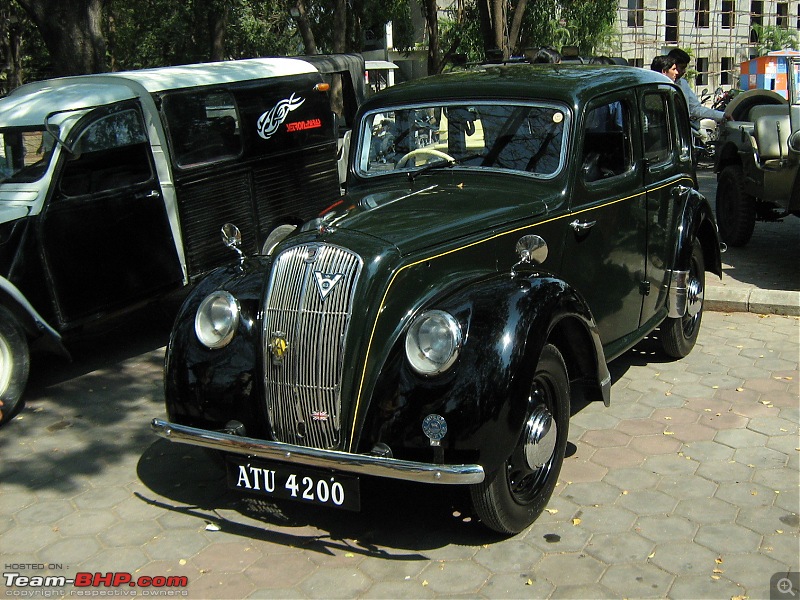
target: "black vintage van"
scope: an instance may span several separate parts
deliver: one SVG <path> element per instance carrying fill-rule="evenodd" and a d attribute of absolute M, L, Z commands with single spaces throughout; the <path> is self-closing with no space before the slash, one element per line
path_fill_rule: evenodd
<path fill-rule="evenodd" d="M 221 224 L 231 221 L 245 225 L 244 249 L 253 253 L 275 243 L 269 232 L 287 232 L 340 199 L 337 159 L 338 127 L 351 120 L 364 89 L 362 57 L 339 55 L 309 58 L 263 58 L 54 79 L 21 86 L 0 102 L 0 424 L 8 420 L 19 408 L 29 369 L 29 349 L 35 345 L 66 353 L 61 335 L 90 321 L 121 312 L 192 283 L 207 272 L 231 260 L 231 253 L 218 243 Z M 345 110 L 338 118 L 332 113 L 329 88 L 335 73 L 343 81 Z"/>

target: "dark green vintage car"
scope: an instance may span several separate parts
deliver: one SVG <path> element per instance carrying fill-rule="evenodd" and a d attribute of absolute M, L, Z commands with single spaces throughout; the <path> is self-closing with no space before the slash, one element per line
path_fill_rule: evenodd
<path fill-rule="evenodd" d="M 359 478 L 366 476 L 469 486 L 476 514 L 492 530 L 515 534 L 530 525 L 545 507 L 556 484 L 566 448 L 571 403 L 580 399 L 609 401 L 612 381 L 606 365 L 658 327 L 666 354 L 679 358 L 691 352 L 701 324 L 705 271 L 722 274 L 717 229 L 708 203 L 694 188 L 690 128 L 682 93 L 659 74 L 637 68 L 515 64 L 490 66 L 425 79 L 387 89 L 363 104 L 353 132 L 346 193 L 321 215 L 258 256 L 242 256 L 239 265 L 218 270 L 199 284 L 180 311 L 167 351 L 165 381 L 168 420 L 153 420 L 155 431 L 168 439 L 221 451 L 227 457 L 229 486 L 247 492 L 355 510 L 361 506 Z M 239 230 L 229 223 L 223 229 L 224 241 L 237 251 Z"/>

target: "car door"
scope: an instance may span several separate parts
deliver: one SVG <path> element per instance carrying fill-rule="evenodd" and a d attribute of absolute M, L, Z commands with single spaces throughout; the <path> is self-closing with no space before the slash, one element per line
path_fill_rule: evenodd
<path fill-rule="evenodd" d="M 45 263 L 59 319 L 63 325 L 90 316 L 117 309 L 182 283 L 182 273 L 167 217 L 140 106 L 129 102 L 93 110 L 81 120 L 68 141 L 69 151 L 62 152 L 62 160 L 38 228 Z"/>
<path fill-rule="evenodd" d="M 666 85 L 641 91 L 640 99 L 642 126 L 641 138 L 646 167 L 644 174 L 647 204 L 647 253 L 645 282 L 646 292 L 643 305 L 642 322 L 652 319 L 659 309 L 664 307 L 677 237 L 679 219 L 693 182 L 691 175 L 691 140 L 688 122 L 688 112 L 680 92 Z"/>
<path fill-rule="evenodd" d="M 614 355 L 613 342 L 623 339 L 638 328 L 642 302 L 641 284 L 645 268 L 645 229 L 646 205 L 641 172 L 641 162 L 635 159 L 633 137 L 635 97 L 631 91 L 600 98 L 588 105 L 579 130 L 577 155 L 580 159 L 576 174 L 565 237 L 561 274 L 586 299 L 597 323 L 601 339 L 608 348 L 607 353 Z"/>

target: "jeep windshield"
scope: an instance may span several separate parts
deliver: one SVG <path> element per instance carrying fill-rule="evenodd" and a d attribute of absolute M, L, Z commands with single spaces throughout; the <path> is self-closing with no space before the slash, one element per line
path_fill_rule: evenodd
<path fill-rule="evenodd" d="M 0 183 L 28 183 L 40 180 L 47 170 L 52 156 L 55 143 L 53 136 L 42 128 L 32 128 L 28 129 L 15 128 L 11 129 L 0 129 Z"/>
<path fill-rule="evenodd" d="M 373 177 L 391 173 L 404 172 L 413 177 L 416 172 L 430 171 L 440 166 L 461 169 L 497 170 L 518 172 L 541 178 L 555 177 L 563 167 L 570 112 L 565 106 L 549 103 L 498 103 L 483 101 L 466 103 L 433 103 L 379 110 L 366 114 L 362 121 L 361 139 L 355 163 L 356 172 L 363 177 Z"/>

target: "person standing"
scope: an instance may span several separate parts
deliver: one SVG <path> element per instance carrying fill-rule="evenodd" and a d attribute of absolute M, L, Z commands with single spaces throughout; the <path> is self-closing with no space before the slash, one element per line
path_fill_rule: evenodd
<path fill-rule="evenodd" d="M 707 118 L 720 122 L 726 119 L 724 112 L 707 107 L 702 104 L 692 89 L 684 76 L 691 58 L 688 53 L 678 47 L 670 51 L 668 55 L 675 60 L 678 72 L 678 76 L 676 82 L 681 89 L 685 97 L 688 107 L 690 119 L 697 120 Z"/>
<path fill-rule="evenodd" d="M 674 58 L 668 55 L 660 55 L 655 57 L 651 63 L 651 70 L 662 73 L 664 75 L 673 82 L 676 82 L 679 76 L 679 73 L 676 61 Z"/>

